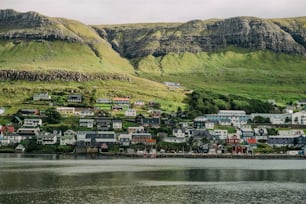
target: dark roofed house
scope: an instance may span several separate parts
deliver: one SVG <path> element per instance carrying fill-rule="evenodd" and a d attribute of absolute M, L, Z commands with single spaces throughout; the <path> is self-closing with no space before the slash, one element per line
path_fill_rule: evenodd
<path fill-rule="evenodd" d="M 68 96 L 67 101 L 71 103 L 81 103 L 82 101 L 82 95 L 78 94 L 72 94 Z"/>
<path fill-rule="evenodd" d="M 97 118 L 96 120 L 97 130 L 101 130 L 105 131 L 113 129 L 112 128 L 112 119 L 110 118 L 105 117 L 107 118 Z"/>
<path fill-rule="evenodd" d="M 145 127 L 159 128 L 160 126 L 160 118 L 156 117 L 152 118 L 144 118 L 141 120 L 141 124 Z"/>

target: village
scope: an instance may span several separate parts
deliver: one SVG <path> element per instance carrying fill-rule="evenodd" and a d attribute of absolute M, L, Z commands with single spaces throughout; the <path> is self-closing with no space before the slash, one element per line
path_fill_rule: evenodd
<path fill-rule="evenodd" d="M 304 155 L 306 147 L 306 136 L 304 131 L 306 127 L 306 100 L 298 101 L 296 106 L 287 106 L 283 113 L 254 113 L 248 114 L 243 110 L 219 110 L 218 113 L 201 115 L 192 119 L 187 118 L 181 110 L 169 113 L 162 111 L 159 103 L 154 101 L 146 102 L 139 100 L 134 100 L 128 97 L 96 98 L 94 107 L 81 107 L 85 97 L 76 93 L 65 96 L 68 106 L 53 106 L 47 110 L 33 109 L 19 109 L 17 113 L 6 117 L 10 118 L 10 123 L 0 125 L 0 152 L 52 153 L 119 153 L 129 155 L 186 154 L 196 154 L 219 155 L 227 154 L 236 155 L 275 154 L 298 155 Z M 33 104 L 50 103 L 52 96 L 48 92 L 36 93 L 31 100 Z M 64 121 L 70 121 L 66 126 L 61 125 Z"/>

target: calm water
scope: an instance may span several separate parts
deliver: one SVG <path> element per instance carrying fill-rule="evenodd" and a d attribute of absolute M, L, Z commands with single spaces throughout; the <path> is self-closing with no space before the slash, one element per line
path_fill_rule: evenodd
<path fill-rule="evenodd" d="M 306 203 L 306 160 L 255 160 L 209 159 L 112 159 L 100 157 L 92 158 L 85 156 L 63 156 L 59 157 L 54 155 L 27 156 L 4 154 L 0 156 L 0 203 L 11 204 L 21 203 L 25 204 L 32 203 L 140 203 Z"/>

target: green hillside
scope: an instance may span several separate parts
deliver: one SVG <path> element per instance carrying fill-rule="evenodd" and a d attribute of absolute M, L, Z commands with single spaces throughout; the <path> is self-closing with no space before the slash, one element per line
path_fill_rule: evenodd
<path fill-rule="evenodd" d="M 275 99 L 279 102 L 286 102 L 306 97 L 306 77 L 305 73 L 306 67 L 306 58 L 303 56 L 296 56 L 285 54 L 274 53 L 270 51 L 255 51 L 243 49 L 231 48 L 226 50 L 217 52 L 203 52 L 194 54 L 190 53 L 185 53 L 177 54 L 171 53 L 161 57 L 148 56 L 134 61 L 134 63 L 137 67 L 137 73 L 141 76 L 160 81 L 173 81 L 182 83 L 182 85 L 190 89 L 200 89 L 210 90 L 225 94 L 235 94 L 251 98 L 268 99 Z"/>

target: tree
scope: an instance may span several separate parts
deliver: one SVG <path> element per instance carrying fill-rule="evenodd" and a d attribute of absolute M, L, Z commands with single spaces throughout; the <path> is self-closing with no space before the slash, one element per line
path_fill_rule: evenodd
<path fill-rule="evenodd" d="M 48 117 L 47 122 L 53 124 L 59 123 L 61 120 L 61 116 L 59 112 L 57 112 L 55 108 L 50 108 L 46 110 L 45 113 L 47 116 Z"/>

